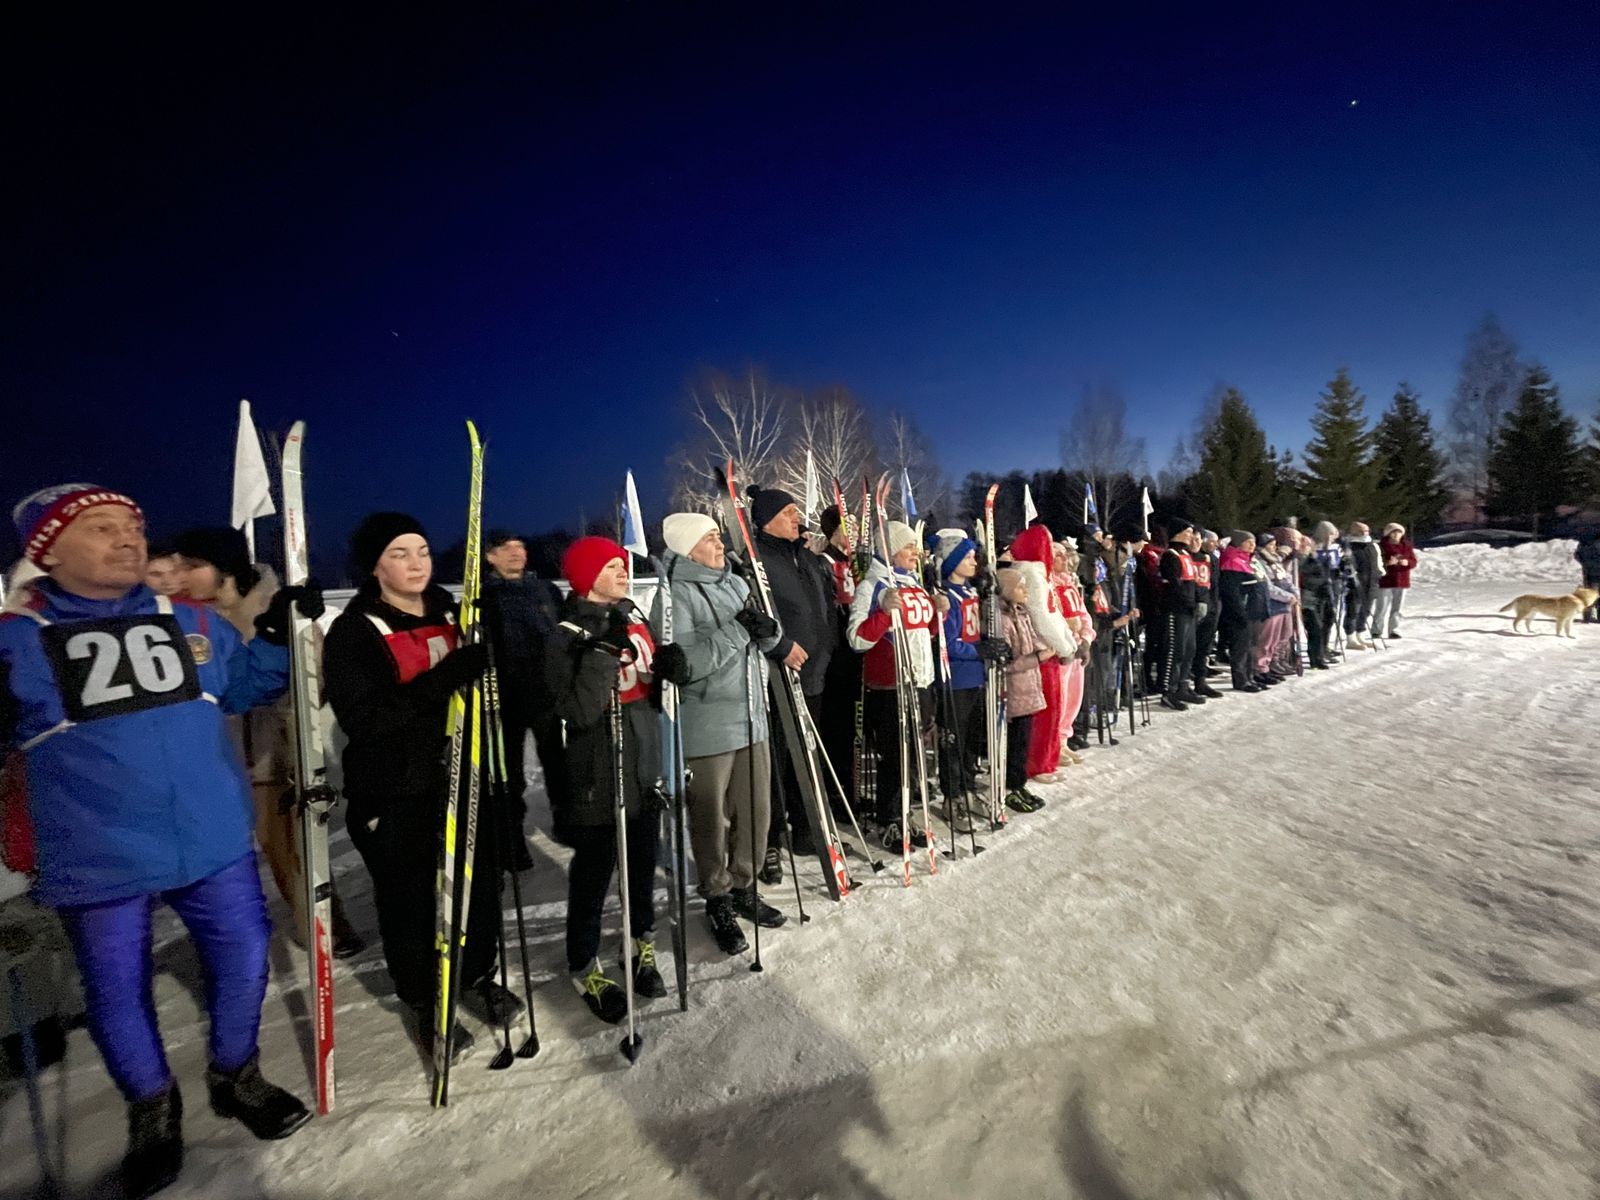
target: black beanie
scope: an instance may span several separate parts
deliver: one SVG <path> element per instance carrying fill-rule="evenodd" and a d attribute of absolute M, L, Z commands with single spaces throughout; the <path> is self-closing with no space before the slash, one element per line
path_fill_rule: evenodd
<path fill-rule="evenodd" d="M 212 565 L 222 576 L 231 577 L 241 595 L 248 593 L 255 585 L 259 577 L 252 564 L 247 541 L 243 531 L 229 527 L 201 527 L 184 532 L 173 540 L 173 548 L 180 556 Z"/>
<path fill-rule="evenodd" d="M 397 538 L 406 534 L 417 534 L 426 539 L 426 531 L 416 519 L 406 514 L 395 512 L 377 512 L 364 519 L 353 534 L 350 545 L 350 562 L 353 573 L 361 580 L 371 575 L 387 547 Z"/>
<path fill-rule="evenodd" d="M 1182 534 L 1194 528 L 1193 524 L 1185 519 L 1175 517 L 1168 519 L 1166 526 L 1168 539 Z"/>
<path fill-rule="evenodd" d="M 1118 527 L 1114 534 L 1115 540 L 1120 543 L 1130 543 L 1148 540 L 1142 526 L 1127 524 Z"/>
<path fill-rule="evenodd" d="M 749 495 L 751 515 L 756 529 L 761 531 L 780 512 L 789 505 L 797 503 L 788 492 L 778 488 L 759 488 L 751 487 Z"/>
<path fill-rule="evenodd" d="M 825 508 L 819 520 L 819 529 L 824 537 L 831 539 L 841 524 L 841 517 L 838 507 L 836 505 Z"/>

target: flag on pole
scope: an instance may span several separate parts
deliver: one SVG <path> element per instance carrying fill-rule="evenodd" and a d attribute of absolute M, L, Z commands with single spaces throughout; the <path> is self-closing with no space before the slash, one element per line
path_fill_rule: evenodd
<path fill-rule="evenodd" d="M 234 467 L 231 518 L 231 526 L 244 531 L 251 558 L 255 558 L 254 519 L 275 514 L 269 478 L 259 438 L 251 415 L 249 401 L 241 399 L 240 403 Z"/>
<path fill-rule="evenodd" d="M 816 518 L 820 501 L 820 485 L 815 469 L 813 452 L 808 448 L 806 455 L 805 480 L 804 485 L 805 489 L 803 518 L 808 523 Z"/>
<path fill-rule="evenodd" d="M 901 494 L 902 505 L 907 522 L 915 521 L 918 516 L 907 469 L 902 467 Z"/>
<path fill-rule="evenodd" d="M 1031 486 L 1025 483 L 1024 490 L 1023 504 L 1024 528 L 1029 527 L 1039 516 L 1038 512 L 1031 494 Z"/>
<path fill-rule="evenodd" d="M 626 474 L 623 519 L 623 547 L 632 553 L 644 557 L 648 557 L 648 549 L 644 533 L 644 527 L 635 482 L 630 469 Z"/>
<path fill-rule="evenodd" d="M 1149 537 L 1149 519 L 1154 511 L 1149 492 L 1148 487 L 1144 487 L 1142 493 L 1142 498 L 1141 502 L 1143 522 L 1143 530 L 1146 541 Z"/>
<path fill-rule="evenodd" d="M 1092 482 L 1086 481 L 1084 486 L 1085 490 L 1083 523 L 1086 527 L 1093 526 L 1101 526 Z"/>

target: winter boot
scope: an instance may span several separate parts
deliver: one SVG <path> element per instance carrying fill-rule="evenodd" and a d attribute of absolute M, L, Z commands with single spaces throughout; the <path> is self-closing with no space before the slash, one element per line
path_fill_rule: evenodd
<path fill-rule="evenodd" d="M 310 1120 L 311 1113 L 299 1099 L 287 1091 L 265 1080 L 259 1069 L 259 1054 L 236 1071 L 224 1072 L 213 1066 L 207 1069 L 207 1084 L 211 1106 L 218 1116 L 238 1118 L 257 1138 L 265 1140 L 285 1139 Z"/>
<path fill-rule="evenodd" d="M 901 827 L 899 823 L 894 821 L 878 826 L 880 844 L 886 850 L 897 853 L 902 850 L 903 840 Z"/>
<path fill-rule="evenodd" d="M 132 1200 L 141 1200 L 166 1188 L 178 1178 L 183 1164 L 184 1150 L 181 1127 L 182 1097 L 175 1081 L 165 1091 L 147 1099 L 131 1102 L 128 1106 L 129 1137 L 127 1150 L 121 1163 L 120 1178 L 124 1194 Z"/>
<path fill-rule="evenodd" d="M 623 987 L 605 976 L 597 959 L 587 967 L 574 973 L 570 977 L 575 987 L 593 1014 L 604 1022 L 615 1025 L 624 1020 L 627 1014 L 627 999 Z"/>
<path fill-rule="evenodd" d="M 1019 813 L 1030 813 L 1036 811 L 1037 806 L 1029 796 L 1021 789 L 1015 789 L 1008 793 L 1005 799 L 1006 806 Z"/>
<path fill-rule="evenodd" d="M 332 904 L 332 918 L 333 922 L 331 952 L 336 960 L 346 960 L 355 956 L 365 949 L 366 944 L 350 923 L 340 902 L 335 898 Z"/>
<path fill-rule="evenodd" d="M 761 882 L 770 885 L 782 884 L 783 872 L 781 853 L 777 847 L 769 847 L 766 851 L 758 876 Z"/>
<path fill-rule="evenodd" d="M 524 1001 L 513 992 L 501 985 L 498 980 L 491 976 L 478 982 L 472 989 L 473 1002 L 470 1007 L 492 1026 L 499 1027 L 516 1020 L 525 1008 Z"/>
<path fill-rule="evenodd" d="M 1186 710 L 1188 706 L 1180 699 L 1163 693 L 1160 700 L 1160 706 L 1179 712 Z"/>
<path fill-rule="evenodd" d="M 1186 686 L 1181 688 L 1178 693 L 1178 699 L 1187 705 L 1202 705 L 1206 702 L 1205 698 L 1191 687 Z"/>
<path fill-rule="evenodd" d="M 1223 694 L 1208 683 L 1203 683 L 1195 688 L 1196 693 L 1200 696 L 1207 699 L 1221 698 Z"/>
<path fill-rule="evenodd" d="M 633 977 L 633 989 L 636 995 L 652 999 L 666 997 L 667 987 L 657 966 L 655 948 L 651 937 L 634 938 Z"/>
<path fill-rule="evenodd" d="M 739 917 L 750 920 L 764 928 L 778 928 L 787 922 L 787 916 L 761 899 L 755 888 L 735 889 L 729 893 L 730 902 L 733 912 Z"/>
<path fill-rule="evenodd" d="M 720 950 L 730 956 L 745 953 L 748 949 L 748 944 L 740 928 L 731 904 L 730 894 L 707 897 L 706 912 L 713 936 Z"/>

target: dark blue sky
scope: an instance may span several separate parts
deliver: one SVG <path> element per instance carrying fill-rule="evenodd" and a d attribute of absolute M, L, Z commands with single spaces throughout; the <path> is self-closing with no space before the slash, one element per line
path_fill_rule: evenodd
<path fill-rule="evenodd" d="M 1600 18 L 1531 6 L 1435 10 L 1143 7 L 1133 14 L 873 8 L 871 16 L 635 5 L 522 25 L 407 26 L 403 17 L 320 17 L 309 26 L 145 25 L 41 30 L 15 43 L 21 66 L 7 81 L 18 255 L 6 322 L 4 495 L 79 476 L 137 491 L 159 532 L 226 515 L 235 401 L 247 395 L 267 428 L 308 418 L 313 534 L 340 538 L 369 507 L 411 508 L 448 541 L 459 535 L 465 455 L 460 419 L 474 415 L 491 437 L 490 521 L 541 529 L 599 509 L 632 465 L 651 517 L 660 515 L 668 450 L 683 435 L 683 383 L 703 367 L 762 363 L 775 379 L 804 386 L 843 382 L 876 406 L 909 408 L 932 436 L 949 473 L 1051 465 L 1069 404 L 1095 378 L 1117 383 L 1158 467 L 1217 381 L 1239 385 L 1279 444 L 1302 446 L 1317 390 L 1345 364 L 1378 410 L 1404 377 L 1438 410 L 1448 397 L 1467 331 L 1488 309 L 1555 374 L 1572 409 L 1588 417 L 1600 391 Z"/>

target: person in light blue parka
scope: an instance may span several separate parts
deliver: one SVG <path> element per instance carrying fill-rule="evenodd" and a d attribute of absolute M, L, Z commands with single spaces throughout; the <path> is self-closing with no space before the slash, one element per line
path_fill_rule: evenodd
<path fill-rule="evenodd" d="M 782 635 L 777 621 L 752 606 L 749 585 L 730 568 L 715 521 L 703 514 L 681 513 L 667 516 L 662 527 L 668 549 L 662 559 L 663 578 L 652 608 L 652 625 L 660 632 L 668 595 L 672 604 L 671 645 L 678 647 L 657 670 L 678 686 L 684 753 L 691 777 L 687 793 L 690 832 L 700 884 L 714 938 L 726 954 L 742 953 L 746 946 L 736 916 L 774 928 L 787 918 L 756 895 L 756 875 L 770 820 L 771 769 L 768 732 L 766 653 L 776 648 Z"/>

